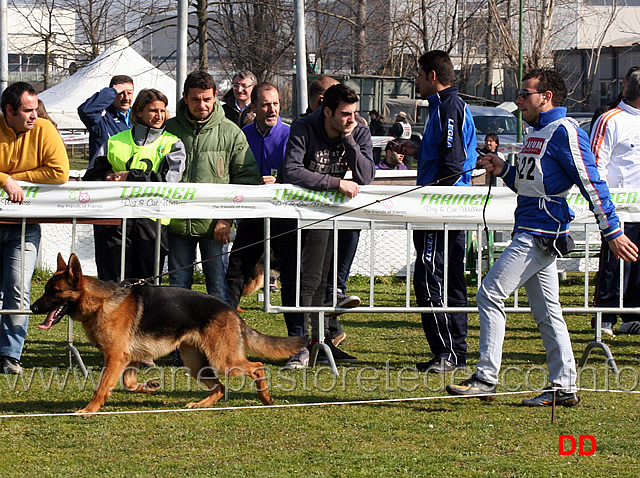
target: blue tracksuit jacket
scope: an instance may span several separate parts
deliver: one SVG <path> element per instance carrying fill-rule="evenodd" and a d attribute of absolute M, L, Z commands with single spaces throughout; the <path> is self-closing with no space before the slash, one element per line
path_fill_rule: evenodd
<path fill-rule="evenodd" d="M 477 159 L 476 147 L 477 145 L 475 127 L 469 107 L 458 95 L 457 87 L 451 86 L 429 97 L 429 120 L 425 128 L 419 152 L 417 170 L 417 185 L 426 185 L 440 179 L 454 175 L 453 177 L 439 184 L 443 185 L 454 185 L 467 186 L 471 185 L 471 171 L 475 166 Z M 455 175 L 467 171 L 459 176 Z"/>
<path fill-rule="evenodd" d="M 80 105 L 77 110 L 80 118 L 89 131 L 89 145 L 90 167 L 92 166 L 95 154 L 104 144 L 105 146 L 110 137 L 120 132 L 131 128 L 129 117 L 130 110 L 125 114 L 116 109 L 112 104 L 116 97 L 117 93 L 115 89 L 106 87 L 93 95 Z"/>
<path fill-rule="evenodd" d="M 585 131 L 578 127 L 576 123 L 566 117 L 566 107 L 556 107 L 546 112 L 540 113 L 538 123 L 534 125 L 534 130 L 526 136 L 515 167 L 507 163 L 500 175 L 507 186 L 518 194 L 514 231 L 524 231 L 536 235 L 560 237 L 569 233 L 569 224 L 575 216 L 567 202 L 568 191 L 573 185 L 577 185 L 595 215 L 600 229 L 606 239 L 612 239 L 622 234 L 617 216 L 606 183 L 600 178 L 589 143 L 589 139 Z"/>

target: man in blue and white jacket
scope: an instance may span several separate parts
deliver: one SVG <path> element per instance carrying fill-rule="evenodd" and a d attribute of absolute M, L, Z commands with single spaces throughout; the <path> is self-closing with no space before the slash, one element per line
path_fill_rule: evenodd
<path fill-rule="evenodd" d="M 630 262 L 637 260 L 638 249 L 621 230 L 606 184 L 599 176 L 587 135 L 575 122 L 567 118 L 564 103 L 567 91 L 563 78 L 554 70 L 534 69 L 525 76 L 516 101 L 525 119 L 534 129 L 526 137 L 515 166 L 511 166 L 493 153 L 481 157 L 478 164 L 489 172 L 498 174 L 518 196 L 512 243 L 501 255 L 482 282 L 477 294 L 480 322 L 480 356 L 474 376 L 459 384 L 446 386 L 449 394 L 456 395 L 482 395 L 485 400 L 494 400 L 501 362 L 506 323 L 504 302 L 515 290 L 524 285 L 535 322 L 540 330 L 546 353 L 550 384 L 538 397 L 523 400 L 522 404 L 528 406 L 544 406 L 553 404 L 552 388 L 556 390 L 555 403 L 565 406 L 573 406 L 579 403 L 576 387 L 576 368 L 570 338 L 560 305 L 556 258 L 571 249 L 568 243 L 569 224 L 574 216 L 566 201 L 570 187 L 577 185 L 594 214 L 602 232 L 615 256 Z"/>
<path fill-rule="evenodd" d="M 422 97 L 429 100 L 429 118 L 419 148 L 409 141 L 401 142 L 396 149 L 399 153 L 417 157 L 417 185 L 427 185 L 442 179 L 441 186 L 471 186 L 471 172 L 477 161 L 475 127 L 469 107 L 458 95 L 457 87 L 453 85 L 455 73 L 451 59 L 445 51 L 433 50 L 420 56 L 416 85 Z M 459 230 L 448 231 L 448 277 L 444 276 L 445 264 L 444 231 L 415 230 L 413 238 L 416 254 L 414 277 L 414 288 L 418 304 L 423 307 L 442 307 L 445 303 L 442 291 L 447 290 L 446 306 L 454 307 L 466 307 L 468 303 L 464 266 L 466 243 L 466 232 Z M 435 373 L 449 372 L 466 365 L 467 313 L 421 313 L 423 329 L 430 348 L 434 356 L 430 361 L 416 363 L 417 370 Z"/>

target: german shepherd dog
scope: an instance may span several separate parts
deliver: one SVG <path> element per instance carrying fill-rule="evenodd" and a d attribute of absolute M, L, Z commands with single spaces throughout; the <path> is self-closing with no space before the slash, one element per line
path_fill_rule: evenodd
<path fill-rule="evenodd" d="M 270 360 L 281 360 L 289 357 L 306 345 L 303 337 L 277 337 L 264 335 L 252 329 L 225 303 L 204 293 L 167 286 L 137 285 L 127 287 L 83 275 L 79 259 L 72 253 L 68 265 L 58 253 L 57 271 L 45 286 L 44 294 L 30 308 L 35 314 L 48 314 L 40 328 L 47 329 L 59 322 L 65 314 L 82 323 L 88 338 L 104 355 L 104 369 L 92 400 L 77 414 L 92 414 L 98 411 L 122 375 L 125 388 L 132 392 L 150 393 L 159 389 L 159 383 L 151 381 L 143 384 L 137 382 L 137 367 L 140 360 L 160 358 L 179 347 L 185 367 L 209 389 L 210 394 L 201 401 L 187 404 L 187 408 L 211 407 L 224 396 L 224 387 L 214 372 L 202 373 L 203 368 L 210 367 L 218 373 L 230 376 L 246 374 L 255 381 L 259 399 L 266 405 L 272 404 L 262 362 L 249 362 L 244 352 Z"/>

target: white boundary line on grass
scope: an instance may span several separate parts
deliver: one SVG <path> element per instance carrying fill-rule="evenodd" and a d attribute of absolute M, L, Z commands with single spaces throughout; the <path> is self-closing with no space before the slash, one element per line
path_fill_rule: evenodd
<path fill-rule="evenodd" d="M 454 396 L 450 395 L 442 396 L 386 399 L 363 400 L 328 402 L 322 402 L 291 404 L 283 404 L 255 406 L 219 407 L 200 408 L 164 409 L 99 412 L 92 414 L 86 414 L 90 416 L 97 415 L 124 415 L 158 413 L 177 413 L 184 412 L 217 411 L 257 410 L 328 406 L 341 405 L 352 405 L 375 404 L 450 399 L 480 398 L 486 395 L 463 395 Z M 77 416 L 84 416 L 73 412 L 65 413 L 16 414 L 0 415 L 0 419 L 9 418 L 23 418 Z M 498 392 L 491 395 L 496 396 L 503 396 L 523 394 L 540 393 L 540 390 L 526 390 L 528 391 L 504 392 Z M 638 391 L 630 391 L 587 389 L 578 389 L 579 391 L 602 392 L 639 393 Z"/>
<path fill-rule="evenodd" d="M 329 402 L 322 402 L 291 404 L 283 404 L 254 406 L 223 407 L 168 409 L 138 410 L 103 412 L 97 412 L 93 414 L 87 414 L 88 416 L 99 415 L 124 415 L 158 413 L 170 413 L 212 411 L 258 410 L 288 408 L 315 407 L 323 406 L 346 405 L 376 404 L 451 399 L 481 398 L 486 395 L 462 395 L 454 396 L 450 395 L 442 396 L 387 399 L 361 400 Z M 29 418 L 75 416 L 80 417 L 84 415 L 73 412 L 65 413 L 18 414 L 12 414 L 0 415 L 0 419 L 9 418 Z M 577 391 L 592 392 L 624 393 L 635 394 L 640 393 L 640 391 L 610 390 L 578 388 Z M 526 390 L 528 391 L 504 392 L 498 392 L 491 395 L 502 396 L 537 393 L 542 392 L 539 390 Z"/>
<path fill-rule="evenodd" d="M 445 399 L 468 398 L 482 397 L 486 395 L 476 395 L 452 396 L 448 395 L 444 396 L 422 397 L 387 399 L 361 400 L 330 402 L 321 402 L 290 404 L 283 404 L 252 406 L 223 407 L 168 409 L 98 412 L 89 415 L 118 415 L 179 412 L 216 411 L 245 410 L 259 410 L 285 408 L 313 407 L 339 405 L 349 405 L 372 404 L 418 401 Z M 0 419 L 5 418 L 24 418 L 70 416 L 84 416 L 73 412 L 65 413 L 23 414 L 0 415 Z M 537 393 L 534 391 L 519 391 L 517 392 L 499 392 L 491 395 L 499 396 L 529 393 Z"/>

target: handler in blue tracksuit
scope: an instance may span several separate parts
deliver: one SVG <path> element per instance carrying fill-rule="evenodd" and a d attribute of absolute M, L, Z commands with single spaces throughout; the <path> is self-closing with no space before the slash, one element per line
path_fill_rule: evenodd
<path fill-rule="evenodd" d="M 513 240 L 500 256 L 482 282 L 477 294 L 480 322 L 480 355 L 475 374 L 463 383 L 447 386 L 447 392 L 454 395 L 482 395 L 485 400 L 493 399 L 499 377 L 506 324 L 504 301 L 521 286 L 525 287 L 534 319 L 540 331 L 546 352 L 550 387 L 537 397 L 523 400 L 525 406 L 545 406 L 554 403 L 552 388 L 556 389 L 555 403 L 572 407 L 580 402 L 576 392 L 576 368 L 569 333 L 563 318 L 560 302 L 556 258 L 570 250 L 569 225 L 574 216 L 567 202 L 570 187 L 577 185 L 595 216 L 601 231 L 616 257 L 635 262 L 638 249 L 623 233 L 605 182 L 599 176 L 587 135 L 576 123 L 566 117 L 566 108 L 562 107 L 568 92 L 563 79 L 555 70 L 536 69 L 525 75 L 517 101 L 524 118 L 534 129 L 525 139 L 514 168 L 492 152 L 479 159 L 479 165 L 503 178 L 505 184 L 518 194 Z"/>
<path fill-rule="evenodd" d="M 401 153 L 418 157 L 417 170 L 417 185 L 427 185 L 446 177 L 439 185 L 446 186 L 471 186 L 471 172 L 477 160 L 475 127 L 469 107 L 458 95 L 457 87 L 453 85 L 455 74 L 451 60 L 446 52 L 435 50 L 424 54 L 418 61 L 419 67 L 416 83 L 422 97 L 429 100 L 429 117 L 419 149 L 408 141 L 402 142 L 396 150 Z M 467 307 L 467 288 L 464 275 L 465 231 L 450 231 L 448 238 L 448 277 L 444 277 L 445 262 L 444 245 L 444 231 L 415 230 L 413 239 L 417 254 L 414 273 L 414 288 L 418 304 L 422 307 L 444 307 L 444 283 L 447 282 L 447 305 L 453 307 Z M 421 313 L 424 332 L 434 357 L 429 361 L 416 363 L 417 370 L 438 373 L 449 372 L 466 365 L 467 313 Z"/>

